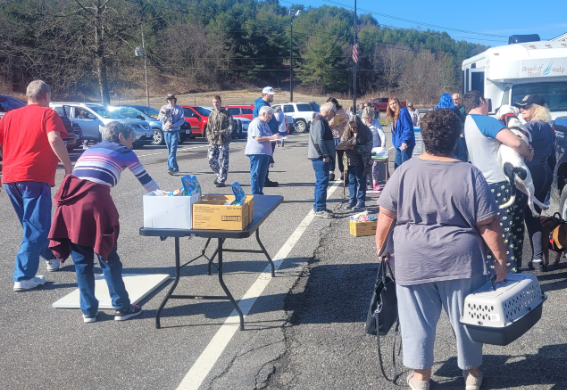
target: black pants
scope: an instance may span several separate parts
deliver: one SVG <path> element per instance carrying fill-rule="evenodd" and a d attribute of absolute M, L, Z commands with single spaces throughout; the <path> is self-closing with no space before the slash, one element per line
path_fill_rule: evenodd
<path fill-rule="evenodd" d="M 331 173 L 335 171 L 336 163 L 338 163 L 338 167 L 340 172 L 344 173 L 344 164 L 343 162 L 344 150 L 336 150 L 336 156 L 333 160 L 331 169 Z"/>
<path fill-rule="evenodd" d="M 270 158 L 270 164 L 276 163 L 275 162 L 273 158 L 273 154 L 276 146 L 275 144 L 277 143 L 273 142 L 272 143 L 272 156 Z M 269 166 L 268 164 L 268 168 L 265 179 L 265 182 L 269 182 L 270 181 L 269 176 Z"/>
<path fill-rule="evenodd" d="M 524 218 L 527 228 L 529 237 L 531 242 L 532 252 L 532 259 L 543 259 L 542 234 L 542 228 L 540 218 L 533 216 L 529 207 L 524 208 Z M 547 164 L 546 166 L 530 167 L 530 171 L 533 181 L 535 189 L 535 196 L 539 201 L 543 203 L 550 189 L 552 182 L 552 173 L 550 168 Z M 536 211 L 541 213 L 541 209 L 536 205 L 534 205 Z"/>

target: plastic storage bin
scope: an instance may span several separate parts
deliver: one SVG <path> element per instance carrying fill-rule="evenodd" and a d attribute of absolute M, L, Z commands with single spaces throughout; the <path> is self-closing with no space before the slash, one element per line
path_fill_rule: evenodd
<path fill-rule="evenodd" d="M 495 285 L 496 290 L 491 280 L 465 298 L 464 311 L 461 321 L 467 328 L 473 340 L 488 344 L 505 346 L 516 340 L 536 324 L 541 318 L 543 303 L 546 299 L 546 295 L 542 293 L 537 278 L 530 274 L 509 274 L 504 282 Z"/>

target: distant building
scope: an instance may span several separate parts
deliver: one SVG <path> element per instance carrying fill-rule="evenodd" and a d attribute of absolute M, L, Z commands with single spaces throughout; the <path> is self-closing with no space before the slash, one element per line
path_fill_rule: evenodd
<path fill-rule="evenodd" d="M 551 39 L 551 41 L 567 41 L 567 33 L 566 33 L 564 34 L 563 34 L 555 38 Z"/>

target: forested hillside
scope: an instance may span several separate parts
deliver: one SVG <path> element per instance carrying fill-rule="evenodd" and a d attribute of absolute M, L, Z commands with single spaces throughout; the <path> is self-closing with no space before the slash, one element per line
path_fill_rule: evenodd
<path fill-rule="evenodd" d="M 141 32 L 144 36 L 153 95 L 174 89 L 177 93 L 269 84 L 275 87 L 289 88 L 290 19 L 287 6 L 274 0 L 101 0 L 2 0 L 0 6 L 0 82 L 4 91 L 23 91 L 30 80 L 41 78 L 50 84 L 59 96 L 83 96 L 105 100 L 117 93 L 142 95 L 145 87 L 142 58 L 134 55 L 135 48 L 141 45 Z M 384 28 L 371 15 L 361 14 L 357 18 L 360 53 L 357 87 L 360 94 L 373 92 L 410 94 L 417 101 L 428 101 L 458 84 L 458 69 L 462 60 L 486 49 L 484 46 L 451 39 L 448 34 L 431 31 Z M 352 11 L 330 6 L 307 8 L 299 5 L 290 7 L 303 12 L 293 21 L 294 79 L 296 87 L 310 89 L 318 93 L 347 92 L 352 86 L 352 64 L 351 53 L 353 29 Z"/>

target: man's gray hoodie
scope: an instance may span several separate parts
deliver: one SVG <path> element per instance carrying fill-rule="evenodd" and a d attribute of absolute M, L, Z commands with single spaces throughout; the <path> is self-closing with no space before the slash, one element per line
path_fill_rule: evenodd
<path fill-rule="evenodd" d="M 309 136 L 308 159 L 318 159 L 327 156 L 334 160 L 335 157 L 335 146 L 332 131 L 326 118 L 319 114 L 312 120 Z"/>

